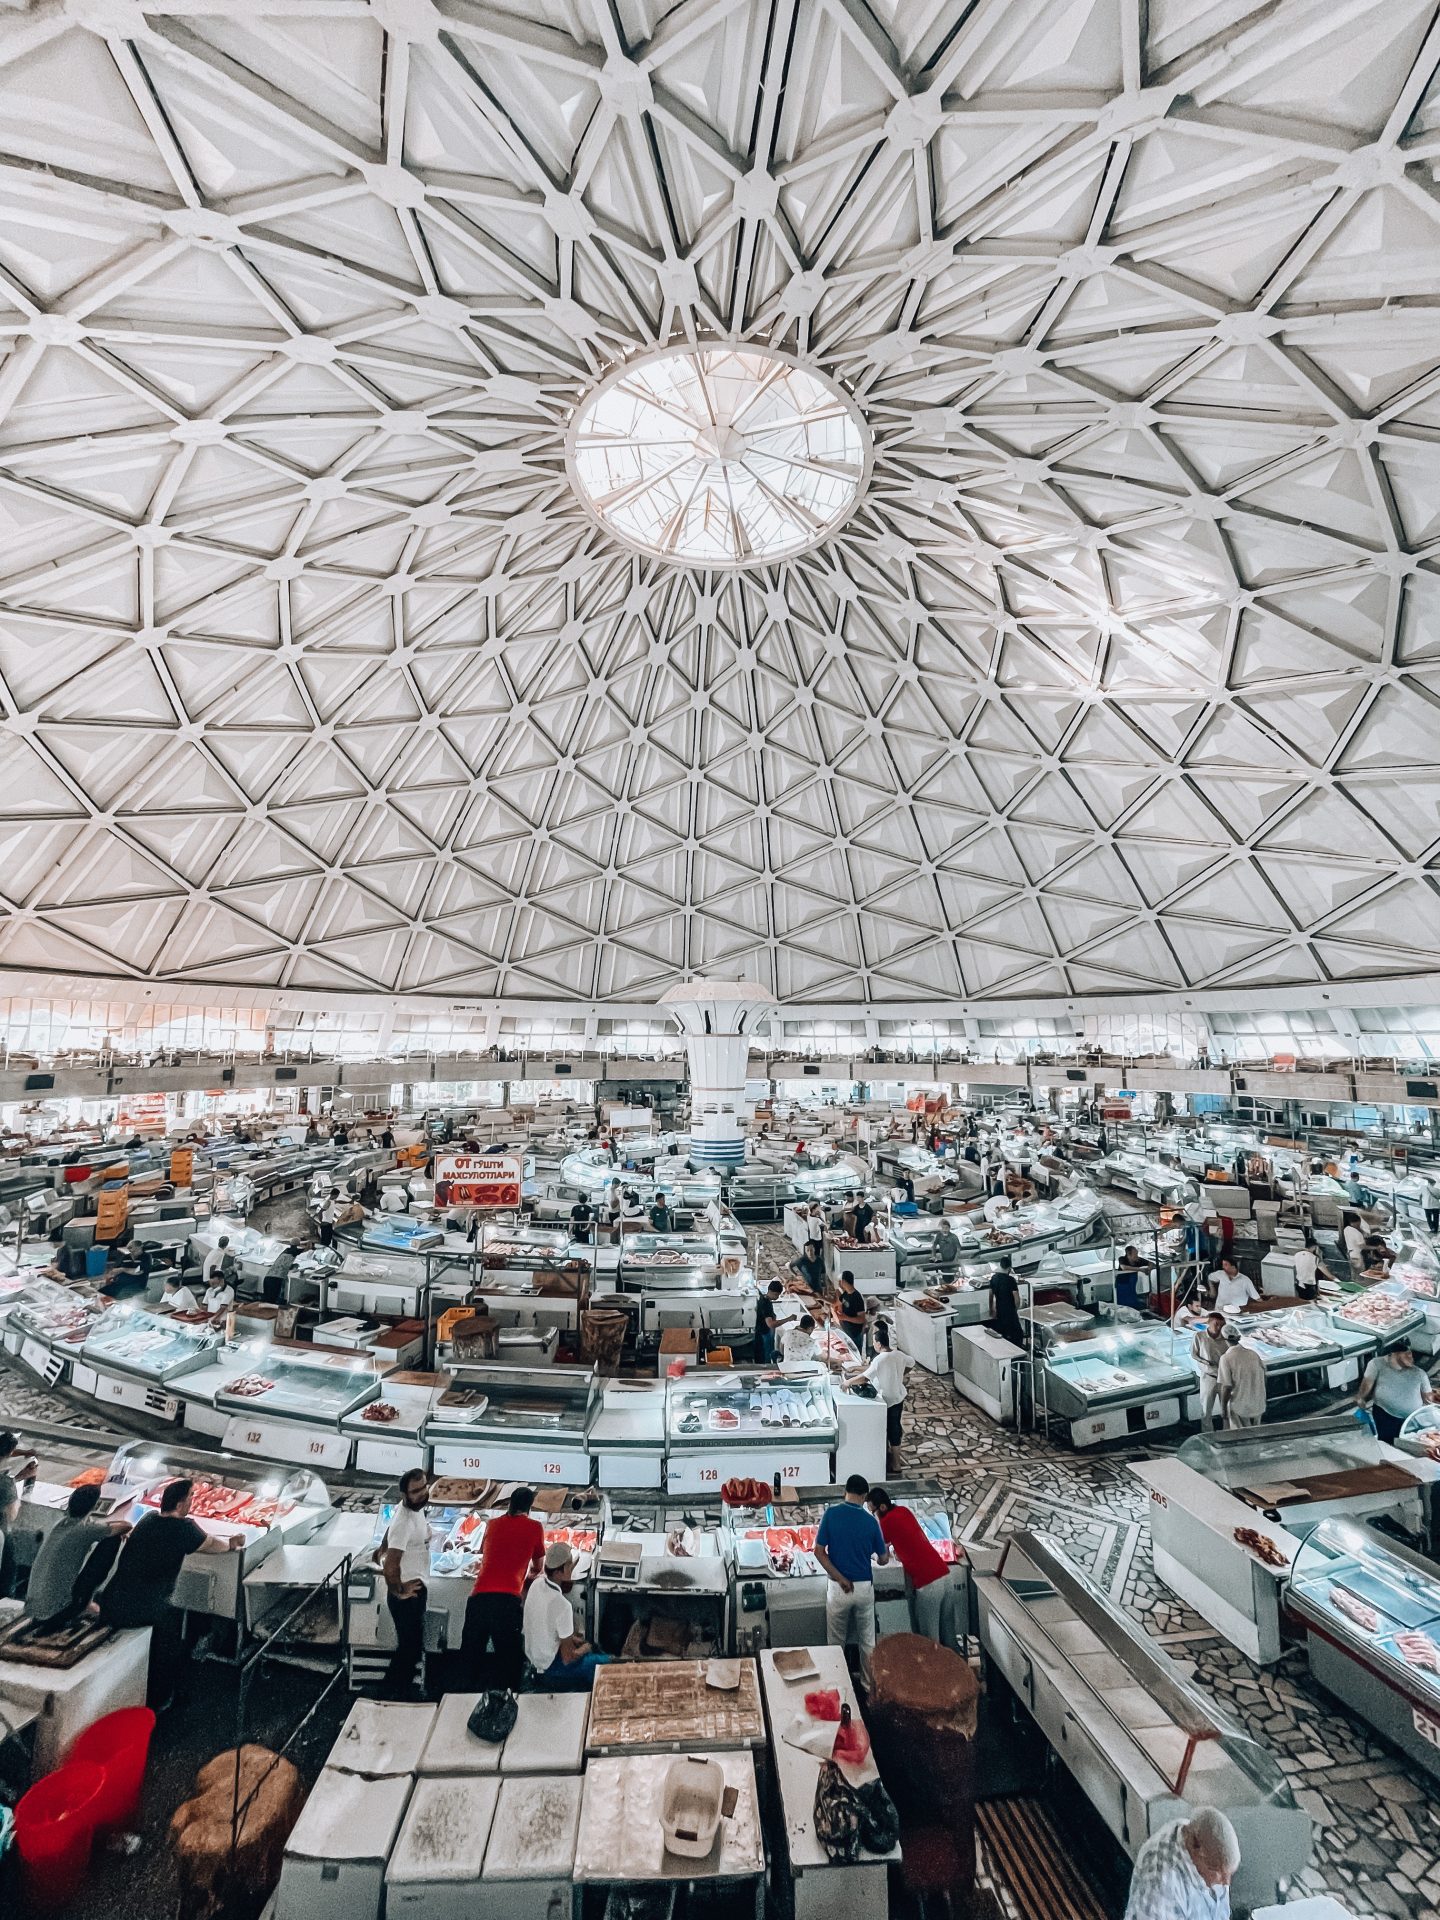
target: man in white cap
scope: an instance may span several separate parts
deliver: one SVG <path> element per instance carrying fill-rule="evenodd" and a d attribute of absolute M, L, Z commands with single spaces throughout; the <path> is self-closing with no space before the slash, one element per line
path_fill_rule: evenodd
<path fill-rule="evenodd" d="M 574 1612 L 569 1597 L 574 1571 L 574 1552 L 568 1544 L 556 1541 L 546 1548 L 542 1573 L 533 1580 L 527 1592 L 523 1612 L 523 1638 L 526 1658 L 536 1674 L 540 1691 L 582 1691 L 591 1689 L 595 1667 L 610 1663 L 611 1656 L 593 1650 L 575 1628 Z"/>
<path fill-rule="evenodd" d="M 1187 1819 L 1171 1822 L 1145 1843 L 1135 1861 L 1125 1920 L 1228 1920 L 1230 1913 L 1230 1885 L 1240 1863 L 1240 1847 L 1234 1828 L 1226 1816 L 1214 1808 L 1200 1808 Z"/>

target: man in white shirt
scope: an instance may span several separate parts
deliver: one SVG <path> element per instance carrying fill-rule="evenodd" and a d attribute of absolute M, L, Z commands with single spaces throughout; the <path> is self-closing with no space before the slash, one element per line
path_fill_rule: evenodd
<path fill-rule="evenodd" d="M 407 1698 L 413 1693 L 416 1670 L 423 1653 L 425 1618 L 428 1597 L 427 1578 L 430 1568 L 430 1529 L 424 1513 L 429 1499 L 429 1480 L 424 1470 L 418 1467 L 401 1476 L 400 1502 L 394 1509 L 382 1543 L 382 1568 L 387 1590 L 387 1608 L 396 1633 L 396 1650 L 387 1669 L 384 1691 L 389 1698 Z"/>
<path fill-rule="evenodd" d="M 807 1314 L 800 1317 L 798 1321 L 785 1328 L 782 1335 L 782 1361 L 786 1363 L 813 1361 L 818 1357 L 818 1343 L 815 1319 Z"/>
<path fill-rule="evenodd" d="M 886 1408 L 887 1430 L 887 1470 L 894 1471 L 903 1441 L 902 1407 L 907 1395 L 905 1380 L 907 1356 L 891 1348 L 889 1323 L 879 1318 L 872 1327 L 873 1355 L 862 1369 L 847 1376 L 844 1383 L 848 1388 L 861 1379 L 867 1379 L 875 1388 L 877 1396 Z"/>
<path fill-rule="evenodd" d="M 1267 1383 L 1264 1363 L 1258 1352 L 1241 1344 L 1241 1333 L 1237 1326 L 1226 1328 L 1227 1349 L 1220 1362 L 1217 1376 L 1221 1405 L 1226 1429 L 1259 1426 L 1267 1401 Z"/>
<path fill-rule="evenodd" d="M 207 1252 L 202 1263 L 202 1283 L 208 1289 L 215 1281 L 217 1276 L 223 1272 L 226 1264 L 230 1242 L 228 1235 L 221 1235 L 214 1247 Z"/>
<path fill-rule="evenodd" d="M 1352 1216 L 1343 1227 L 1342 1238 L 1352 1277 L 1363 1272 L 1367 1264 L 1365 1254 L 1365 1233 L 1358 1221 Z"/>
<path fill-rule="evenodd" d="M 1440 1233 L 1440 1179 L 1428 1174 L 1421 1182 L 1421 1201 L 1427 1229 L 1431 1234 Z"/>
<path fill-rule="evenodd" d="M 610 1663 L 611 1656 L 594 1651 L 577 1631 L 569 1593 L 573 1582 L 574 1552 L 568 1544 L 556 1541 L 546 1548 L 542 1573 L 528 1587 L 523 1608 L 522 1627 L 525 1657 L 538 1676 L 540 1691 L 589 1691 L 596 1667 Z"/>
<path fill-rule="evenodd" d="M 1318 1295 L 1320 1276 L 1333 1283 L 1336 1278 L 1320 1263 L 1319 1250 L 1312 1237 L 1307 1235 L 1306 1243 L 1293 1254 L 1296 1293 L 1298 1297 L 1312 1299 Z"/>
<path fill-rule="evenodd" d="M 1208 1275 L 1208 1281 L 1214 1292 L 1213 1307 L 1226 1316 L 1241 1312 L 1247 1303 L 1260 1300 L 1260 1296 L 1250 1279 L 1240 1271 L 1233 1260 L 1227 1258 Z"/>
<path fill-rule="evenodd" d="M 1233 1827 L 1226 1816 L 1214 1808 L 1200 1808 L 1187 1819 L 1171 1822 L 1144 1844 L 1136 1858 L 1124 1920 L 1227 1920 L 1230 1913 L 1229 1887 L 1240 1862 L 1240 1847 Z"/>
<path fill-rule="evenodd" d="M 198 1313 L 199 1307 L 195 1294 L 183 1281 L 178 1273 L 171 1273 L 165 1280 L 157 1310 L 172 1313 Z"/>
<path fill-rule="evenodd" d="M 201 1304 L 206 1313 L 217 1316 L 228 1311 L 235 1301 L 235 1290 L 222 1275 L 217 1275 L 213 1283 L 205 1288 Z"/>
<path fill-rule="evenodd" d="M 1203 1430 L 1211 1430 L 1217 1424 L 1216 1411 L 1219 1404 L 1218 1372 L 1226 1350 L 1224 1316 L 1215 1310 L 1206 1316 L 1205 1324 L 1193 1334 L 1192 1354 L 1200 1381 L 1201 1423 Z"/>

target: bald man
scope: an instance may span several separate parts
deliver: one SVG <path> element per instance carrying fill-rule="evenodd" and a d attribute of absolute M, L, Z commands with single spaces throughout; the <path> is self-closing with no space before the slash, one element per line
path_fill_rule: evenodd
<path fill-rule="evenodd" d="M 1135 1862 L 1125 1920 L 1230 1920 L 1230 1884 L 1240 1864 L 1240 1847 L 1234 1828 L 1224 1814 L 1213 1808 L 1200 1808 L 1185 1820 L 1177 1820 L 1159 1831 L 1142 1848 Z"/>

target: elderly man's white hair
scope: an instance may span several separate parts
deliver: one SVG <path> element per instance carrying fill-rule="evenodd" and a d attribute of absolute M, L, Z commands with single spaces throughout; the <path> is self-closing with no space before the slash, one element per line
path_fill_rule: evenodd
<path fill-rule="evenodd" d="M 1223 1812 L 1210 1806 L 1195 1811 L 1186 1822 L 1186 1831 L 1195 1852 L 1202 1856 L 1211 1868 L 1234 1873 L 1239 1866 L 1241 1853 L 1238 1837 L 1232 1824 Z"/>

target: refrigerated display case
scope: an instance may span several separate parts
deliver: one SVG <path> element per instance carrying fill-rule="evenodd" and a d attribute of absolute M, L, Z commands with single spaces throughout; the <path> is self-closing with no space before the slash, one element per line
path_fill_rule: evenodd
<path fill-rule="evenodd" d="M 1375 1346 L 1373 1335 L 1335 1320 L 1332 1313 L 1314 1305 L 1244 1313 L 1237 1318 L 1243 1342 L 1259 1353 L 1266 1367 L 1268 1406 L 1287 1399 L 1341 1390 L 1354 1384 Z"/>
<path fill-rule="evenodd" d="M 307 1468 L 272 1467 L 222 1454 L 198 1454 L 137 1439 L 120 1447 L 112 1457 L 103 1487 L 107 1496 L 114 1496 L 112 1512 L 123 1513 L 128 1502 L 132 1520 L 158 1510 L 163 1488 L 179 1477 L 193 1480 L 190 1515 L 210 1536 L 241 1536 L 243 1547 L 224 1556 L 198 1552 L 185 1558 L 173 1597 L 176 1606 L 236 1621 L 241 1618 L 244 1578 L 279 1548 L 307 1544 L 327 1525 L 334 1511 L 326 1484 Z"/>
<path fill-rule="evenodd" d="M 229 1416 L 223 1435 L 224 1445 L 233 1451 L 333 1470 L 348 1466 L 353 1442 L 340 1432 L 340 1420 L 377 1396 L 385 1370 L 369 1353 L 306 1346 L 256 1343 L 239 1350 L 250 1364 L 216 1384 L 212 1398 L 215 1412 Z M 237 1348 L 226 1349 L 225 1364 L 237 1355 Z"/>
<path fill-rule="evenodd" d="M 1182 1171 L 1164 1165 L 1143 1153 L 1123 1150 L 1111 1153 L 1094 1164 L 1090 1170 L 1099 1183 L 1133 1193 L 1140 1199 L 1160 1205 L 1178 1205 L 1191 1183 L 1188 1176 Z"/>
<path fill-rule="evenodd" d="M 82 1292 L 35 1275 L 16 1296 L 4 1324 L 4 1349 L 20 1358 L 50 1384 L 58 1384 L 66 1367 L 73 1365 L 91 1331 L 108 1310 L 100 1298 L 92 1293 Z"/>
<path fill-rule="evenodd" d="M 1329 1311 L 1332 1324 L 1337 1332 L 1352 1332 L 1368 1336 L 1372 1347 L 1386 1352 L 1402 1341 L 1412 1341 L 1426 1331 L 1426 1315 L 1404 1284 L 1392 1278 L 1359 1292 L 1345 1294 Z"/>
<path fill-rule="evenodd" d="M 679 1293 L 711 1290 L 720 1284 L 719 1249 L 714 1233 L 668 1234 L 637 1232 L 623 1235 L 619 1250 L 617 1284 L 623 1292 L 652 1294 Z"/>
<path fill-rule="evenodd" d="M 248 1288 L 257 1289 L 282 1282 L 293 1260 L 294 1250 L 291 1244 L 279 1238 L 262 1234 L 239 1219 L 220 1215 L 213 1215 L 190 1234 L 189 1242 L 192 1260 L 202 1264 L 205 1255 L 216 1248 L 221 1237 L 228 1237 L 228 1251 L 235 1259 L 241 1283 Z"/>
<path fill-rule="evenodd" d="M 1023 1529 L 1012 1535 L 992 1569 L 972 1575 L 982 1645 L 991 1665 L 1008 1683 L 1018 1709 L 1034 1721 L 1117 1841 L 1131 1857 L 1162 1827 L 1206 1805 L 1225 1812 L 1238 1834 L 1242 1858 L 1230 1894 L 1239 1911 L 1275 1903 L 1310 1860 L 1312 1827 L 1277 1759 L 1182 1673 L 1168 1655 L 1073 1564 L 1055 1542 Z"/>
<path fill-rule="evenodd" d="M 537 1273 L 558 1271 L 589 1272 L 592 1251 L 576 1242 L 568 1231 L 511 1223 L 503 1224 L 487 1222 L 482 1226 L 475 1250 L 479 1267 L 484 1276 L 530 1284 Z"/>
<path fill-rule="evenodd" d="M 769 1482 L 778 1474 L 783 1484 L 828 1484 L 838 1435 L 837 1411 L 829 1377 L 824 1372 L 782 1374 L 774 1370 L 735 1370 L 714 1375 L 692 1374 L 666 1382 L 666 1486 L 669 1493 L 718 1493 L 727 1480 L 750 1477 Z"/>
<path fill-rule="evenodd" d="M 1166 1326 L 1114 1322 L 1095 1331 L 1056 1341 L 1046 1352 L 1039 1374 L 1038 1398 L 1047 1422 L 1061 1422 L 1073 1446 L 1082 1447 L 1120 1436 L 1172 1426 L 1190 1416 L 1186 1405 L 1199 1391 L 1188 1332 Z"/>
<path fill-rule="evenodd" d="M 1308 1535 L 1295 1559 L 1288 1594 L 1289 1608 L 1305 1624 L 1310 1672 L 1316 1680 L 1432 1774 L 1440 1776 L 1440 1579 L 1434 1563 L 1352 1521 L 1325 1520 Z"/>
<path fill-rule="evenodd" d="M 1156 1570 L 1161 1579 L 1254 1660 L 1270 1664 L 1282 1654 L 1281 1613 L 1284 1579 L 1303 1539 L 1325 1520 L 1342 1517 L 1355 1521 L 1386 1515 L 1387 1523 L 1424 1539 L 1429 1488 L 1440 1467 L 1407 1460 L 1344 1412 L 1264 1428 L 1200 1434 L 1184 1442 L 1174 1458 L 1135 1464 L 1131 1469 L 1151 1490 L 1150 1522 Z"/>
<path fill-rule="evenodd" d="M 780 1217 L 786 1203 L 794 1198 L 796 1193 L 794 1170 L 775 1167 L 759 1162 L 748 1162 L 725 1177 L 726 1202 L 739 1220 L 774 1220 Z"/>
<path fill-rule="evenodd" d="M 1440 1406 L 1425 1405 L 1417 1409 L 1406 1418 L 1397 1437 L 1396 1445 L 1399 1450 L 1414 1457 L 1440 1462 Z"/>
<path fill-rule="evenodd" d="M 538 1485 L 587 1486 L 593 1469 L 586 1444 L 598 1400 L 594 1368 L 534 1368 L 476 1365 L 453 1368 L 447 1386 L 438 1394 L 423 1428 L 423 1438 L 432 1450 L 433 1471 L 442 1476 L 489 1476 L 504 1480 L 527 1479 Z"/>
<path fill-rule="evenodd" d="M 1428 1247 L 1414 1246 L 1402 1249 L 1402 1256 L 1391 1268 L 1388 1286 L 1401 1290 L 1423 1323 L 1409 1336 L 1416 1352 L 1430 1357 L 1440 1345 L 1440 1265 Z"/>
<path fill-rule="evenodd" d="M 79 1353 L 85 1365 L 99 1372 L 121 1375 L 157 1386 L 208 1364 L 223 1340 L 223 1329 L 208 1318 L 193 1318 L 153 1313 L 129 1302 L 114 1306 L 94 1323 Z"/>

